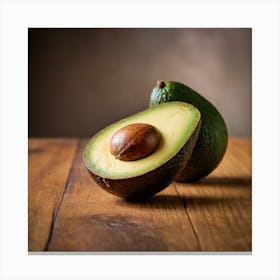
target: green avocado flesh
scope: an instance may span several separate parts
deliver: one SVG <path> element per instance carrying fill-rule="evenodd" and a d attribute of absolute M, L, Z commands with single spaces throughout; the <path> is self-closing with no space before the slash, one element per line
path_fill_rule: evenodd
<path fill-rule="evenodd" d="M 225 122 L 222 116 L 216 108 L 205 98 L 189 87 L 181 83 L 173 81 L 164 82 L 158 81 L 157 86 L 152 91 L 150 99 L 150 107 L 153 107 L 157 105 L 170 102 L 179 101 L 189 103 L 195 106 L 201 112 L 201 126 L 198 138 L 190 158 L 182 171 L 176 176 L 176 180 L 186 182 L 198 180 L 206 176 L 214 170 L 221 161 L 225 153 L 227 147 L 228 135 Z"/>
<path fill-rule="evenodd" d="M 179 151 L 183 148 L 195 131 L 198 131 L 200 122 L 200 112 L 193 106 L 189 104 L 181 102 L 170 102 L 146 110 L 119 121 L 105 128 L 95 135 L 88 143 L 84 151 L 84 162 L 89 171 L 96 176 L 96 181 L 100 181 L 104 185 L 110 188 L 113 180 L 125 179 L 138 177 L 151 171 L 156 170 L 176 156 Z M 123 161 L 115 158 L 110 152 L 110 141 L 115 132 L 123 127 L 135 123 L 142 123 L 149 124 L 157 128 L 162 137 L 159 147 L 150 155 L 139 160 L 131 161 Z M 192 147 L 194 145 L 196 138 L 192 142 Z M 143 184 L 140 179 L 139 184 Z M 108 181 L 105 179 L 113 179 Z M 157 176 L 155 172 L 155 177 Z"/>

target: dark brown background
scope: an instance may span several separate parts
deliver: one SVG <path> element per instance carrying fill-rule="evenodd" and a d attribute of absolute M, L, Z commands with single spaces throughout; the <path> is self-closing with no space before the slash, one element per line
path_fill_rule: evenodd
<path fill-rule="evenodd" d="M 28 33 L 29 49 L 28 57 L 29 125 L 29 136 L 35 137 L 50 136 L 90 136 L 105 126 L 131 114 L 135 113 L 148 107 L 150 92 L 158 79 L 182 81 L 198 91 L 215 104 L 225 118 L 231 137 L 251 137 L 251 29 L 156 29 L 152 28 L 146 29 L 37 29 L 31 28 Z"/>

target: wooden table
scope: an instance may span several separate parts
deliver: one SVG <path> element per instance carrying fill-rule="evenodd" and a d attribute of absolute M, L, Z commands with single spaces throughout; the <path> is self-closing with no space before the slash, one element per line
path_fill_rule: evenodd
<path fill-rule="evenodd" d="M 149 251 L 251 251 L 251 212 L 252 208 L 251 185 L 251 139 L 230 139 L 228 149 L 223 161 L 213 173 L 199 182 L 188 184 L 174 182 L 166 189 L 146 201 L 130 203 L 107 193 L 95 185 L 82 162 L 82 153 L 87 140 L 83 139 L 63 138 L 30 138 L 29 143 L 28 231 L 28 247 L 30 251 Z"/>

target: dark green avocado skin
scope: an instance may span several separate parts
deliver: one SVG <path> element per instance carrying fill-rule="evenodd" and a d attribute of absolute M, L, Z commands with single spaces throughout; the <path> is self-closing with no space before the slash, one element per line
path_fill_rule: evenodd
<path fill-rule="evenodd" d="M 101 177 L 89 170 L 90 174 L 96 183 L 102 188 L 106 191 L 114 195 L 124 198 L 128 200 L 141 200 L 153 195 L 159 192 L 164 189 L 173 181 L 176 176 L 184 167 L 186 162 L 190 157 L 196 142 L 199 133 L 200 125 L 200 121 L 193 133 L 188 140 L 180 150 L 174 157 L 164 164 L 158 168 L 140 176 L 131 178 L 121 179 L 115 179 L 105 178 Z"/>
<path fill-rule="evenodd" d="M 198 93 L 189 87 L 181 83 L 168 80 L 163 88 L 155 87 L 152 92 L 150 99 L 150 107 L 152 107 L 162 103 L 173 101 L 180 101 L 192 104 L 201 112 L 201 127 L 197 141 L 191 156 L 185 167 L 176 177 L 177 181 L 187 182 L 196 181 L 210 174 L 218 165 L 221 161 L 225 153 L 227 147 L 228 137 L 227 127 L 223 118 L 214 105 Z"/>

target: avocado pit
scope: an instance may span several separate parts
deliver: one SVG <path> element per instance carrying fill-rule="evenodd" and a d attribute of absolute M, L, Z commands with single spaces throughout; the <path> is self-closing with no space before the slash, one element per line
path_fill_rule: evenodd
<path fill-rule="evenodd" d="M 158 147 L 161 141 L 161 136 L 158 130 L 153 126 L 148 124 L 142 123 L 135 123 L 126 126 L 118 130 L 112 137 L 110 143 L 110 151 L 112 155 L 116 158 L 123 161 L 133 161 L 141 159 L 146 157 L 154 152 Z"/>

